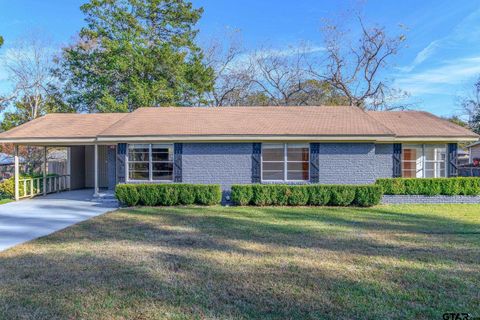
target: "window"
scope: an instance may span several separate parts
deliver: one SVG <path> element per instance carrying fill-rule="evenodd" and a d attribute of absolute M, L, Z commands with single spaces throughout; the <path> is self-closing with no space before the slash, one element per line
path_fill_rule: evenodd
<path fill-rule="evenodd" d="M 173 145 L 169 144 L 130 144 L 128 150 L 128 176 L 129 180 L 161 181 L 173 181 Z"/>
<path fill-rule="evenodd" d="M 402 150 L 402 177 L 411 178 L 427 178 L 446 177 L 446 146 L 433 144 L 432 145 L 424 144 L 420 144 L 416 145 L 403 145 Z"/>
<path fill-rule="evenodd" d="M 149 161 L 150 157 L 149 150 L 150 146 L 147 144 L 138 144 L 134 145 L 129 145 L 128 163 L 129 165 L 129 180 L 149 180 Z"/>
<path fill-rule="evenodd" d="M 262 181 L 309 181 L 309 144 L 262 144 Z"/>

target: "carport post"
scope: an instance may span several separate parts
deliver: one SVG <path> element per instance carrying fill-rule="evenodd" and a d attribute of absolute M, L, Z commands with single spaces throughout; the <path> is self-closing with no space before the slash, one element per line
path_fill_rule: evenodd
<path fill-rule="evenodd" d="M 94 197 L 99 197 L 98 175 L 98 146 L 96 143 L 94 146 Z"/>
<path fill-rule="evenodd" d="M 14 170 L 15 190 L 15 200 L 18 201 L 20 197 L 19 196 L 19 149 L 18 145 L 15 145 L 14 150 Z"/>
<path fill-rule="evenodd" d="M 47 193 L 47 147 L 45 146 L 44 145 L 43 156 L 43 193 L 44 197 Z"/>

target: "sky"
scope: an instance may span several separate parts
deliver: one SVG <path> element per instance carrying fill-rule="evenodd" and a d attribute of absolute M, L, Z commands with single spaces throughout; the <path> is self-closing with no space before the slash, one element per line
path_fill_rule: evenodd
<path fill-rule="evenodd" d="M 394 34 L 401 32 L 406 34 L 406 45 L 393 60 L 385 76 L 394 87 L 408 92 L 410 96 L 408 100 L 412 108 L 428 111 L 441 116 L 461 115 L 462 111 L 458 104 L 459 97 L 469 93 L 474 82 L 480 74 L 480 1 L 418 0 L 387 1 L 381 0 L 360 2 L 356 1 L 310 0 L 249 0 L 235 1 L 213 0 L 193 0 L 194 7 L 204 7 L 204 14 L 198 25 L 200 32 L 198 39 L 199 43 L 207 43 L 213 38 L 218 38 L 232 30 L 239 30 L 246 52 L 265 46 L 280 51 L 306 43 L 315 48 L 323 46 L 320 30 L 322 19 L 336 17 L 352 8 L 360 8 L 367 24 L 378 24 L 386 27 L 387 32 Z M 0 0 L 0 34 L 5 38 L 5 44 L 0 51 L 0 92 L 5 92 L 11 84 L 5 78 L 5 73 L 1 66 L 1 61 L 15 40 L 27 34 L 38 33 L 49 39 L 56 49 L 72 42 L 76 34 L 84 24 L 83 15 L 78 7 L 87 0 Z"/>

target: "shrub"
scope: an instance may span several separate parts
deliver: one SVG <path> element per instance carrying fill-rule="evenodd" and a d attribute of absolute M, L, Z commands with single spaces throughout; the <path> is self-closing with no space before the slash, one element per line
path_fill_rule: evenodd
<path fill-rule="evenodd" d="M 183 205 L 191 205 L 195 203 L 196 198 L 196 194 L 195 185 L 184 184 L 178 186 L 178 202 Z"/>
<path fill-rule="evenodd" d="M 441 182 L 441 192 L 440 194 L 452 196 L 455 195 L 459 195 L 461 191 L 461 186 L 460 179 L 445 178 L 443 182 L 442 184 Z"/>
<path fill-rule="evenodd" d="M 318 185 L 313 185 L 308 187 L 309 195 L 309 200 L 308 204 L 310 205 L 319 206 L 323 206 L 328 204 L 330 200 L 331 195 L 330 190 L 331 189 L 326 186 Z"/>
<path fill-rule="evenodd" d="M 166 206 L 170 206 L 179 204 L 179 200 L 178 197 L 179 191 L 181 188 L 181 186 L 171 185 L 158 184 L 157 186 L 156 184 L 157 193 L 156 191 L 157 197 L 157 201 L 156 205 Z"/>
<path fill-rule="evenodd" d="M 257 206 L 264 206 L 272 204 L 270 191 L 273 189 L 271 185 L 263 185 L 255 184 L 257 185 L 252 185 L 252 204 L 256 205 Z"/>
<path fill-rule="evenodd" d="M 345 186 L 339 185 L 337 186 L 330 186 L 331 194 L 330 198 L 329 205 L 336 206 L 348 206 L 354 201 L 356 193 L 356 187 L 354 186 Z"/>
<path fill-rule="evenodd" d="M 451 178 L 393 178 L 377 179 L 376 184 L 382 187 L 384 194 L 393 195 L 426 195 L 430 196 L 439 195 L 480 195 L 480 178 L 470 177 L 453 177 Z"/>
<path fill-rule="evenodd" d="M 201 185 L 167 184 L 121 184 L 116 187 L 115 194 L 120 203 L 127 206 L 134 206 L 138 204 L 150 206 L 159 206 L 157 205 L 168 206 L 182 204 L 193 204 L 208 205 L 219 204 L 221 201 L 221 190 L 219 185 Z"/>
<path fill-rule="evenodd" d="M 137 205 L 140 199 L 137 186 L 136 185 L 126 184 L 116 185 L 115 194 L 116 198 L 123 204 L 127 206 L 133 206 Z"/>
<path fill-rule="evenodd" d="M 252 201 L 253 191 L 252 186 L 250 185 L 233 185 L 231 189 L 231 201 L 236 204 L 239 205 L 244 206 L 248 205 Z"/>
<path fill-rule="evenodd" d="M 139 185 L 138 184 L 137 191 L 139 195 L 139 204 L 147 206 L 153 206 L 157 205 L 159 194 L 157 189 L 155 185 L 151 184 L 141 184 L 143 185 Z"/>
<path fill-rule="evenodd" d="M 265 187 L 269 192 L 270 204 L 276 206 L 284 206 L 288 204 L 289 204 L 290 198 L 292 196 L 293 190 L 290 186 L 286 185 L 265 185 Z"/>
<path fill-rule="evenodd" d="M 343 186 L 335 185 L 266 185 L 256 184 L 254 185 L 238 185 L 232 186 L 232 200 L 234 204 L 241 205 L 246 205 L 248 204 L 257 206 L 276 205 L 302 206 L 307 204 L 312 205 L 325 205 L 346 206 L 352 204 L 363 206 L 371 206 L 379 203 L 382 195 L 382 187 L 374 185 L 364 185 L 360 186 L 354 185 L 347 185 Z"/>
<path fill-rule="evenodd" d="M 456 179 L 459 179 L 460 188 L 460 194 L 463 195 L 480 195 L 480 178 L 476 178 L 463 177 L 459 178 Z"/>
<path fill-rule="evenodd" d="M 309 194 L 308 187 L 306 186 L 295 186 L 292 188 L 290 188 L 290 192 L 288 198 L 288 204 L 292 206 L 302 206 L 307 204 L 309 199 Z"/>
<path fill-rule="evenodd" d="M 15 191 L 14 186 L 15 182 L 13 176 L 12 178 L 6 179 L 1 182 L 0 183 L 0 198 L 5 199 L 10 198 L 8 199 L 13 199 L 15 196 Z"/>
<path fill-rule="evenodd" d="M 375 205 L 380 203 L 383 193 L 381 186 L 356 186 L 356 192 L 354 202 L 355 205 L 363 207 L 367 207 Z"/>
<path fill-rule="evenodd" d="M 384 193 L 385 194 L 394 195 L 405 194 L 405 185 L 403 181 L 403 179 L 376 179 L 376 184 L 381 186 Z"/>
<path fill-rule="evenodd" d="M 218 204 L 221 202 L 222 198 L 222 192 L 220 186 L 221 185 L 195 185 L 196 193 L 196 204 L 203 205 L 211 205 Z"/>

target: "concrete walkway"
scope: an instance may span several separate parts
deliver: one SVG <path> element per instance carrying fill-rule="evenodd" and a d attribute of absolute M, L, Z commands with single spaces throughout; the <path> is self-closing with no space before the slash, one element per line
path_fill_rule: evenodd
<path fill-rule="evenodd" d="M 0 251 L 4 250 L 16 245 L 51 233 L 79 222 L 115 209 L 119 206 L 114 199 L 96 200 L 92 198 L 93 190 L 78 190 L 55 194 L 0 205 Z"/>

